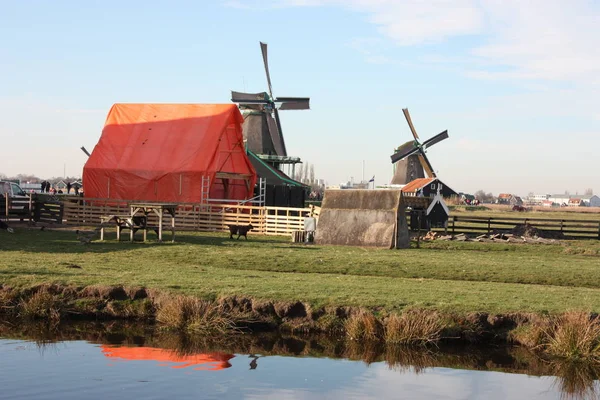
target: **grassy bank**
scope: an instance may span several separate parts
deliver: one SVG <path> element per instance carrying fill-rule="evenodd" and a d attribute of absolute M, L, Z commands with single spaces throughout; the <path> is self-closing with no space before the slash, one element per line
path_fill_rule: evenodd
<path fill-rule="evenodd" d="M 424 248 L 395 251 L 344 247 L 293 245 L 288 239 L 253 236 L 247 241 L 229 240 L 225 234 L 189 233 L 178 235 L 176 243 L 130 243 L 111 240 L 84 245 L 79 244 L 74 233 L 69 231 L 19 230 L 14 236 L 0 231 L 0 283 L 8 286 L 23 287 L 45 283 L 86 286 L 91 285 L 118 285 L 147 287 L 209 299 L 235 295 L 275 301 L 302 301 L 315 307 L 332 306 L 359 306 L 388 311 L 396 311 L 407 307 L 434 308 L 441 311 L 506 313 L 515 312 L 555 313 L 572 310 L 600 312 L 600 243 L 591 240 L 547 245 L 441 242 L 424 244 Z"/>

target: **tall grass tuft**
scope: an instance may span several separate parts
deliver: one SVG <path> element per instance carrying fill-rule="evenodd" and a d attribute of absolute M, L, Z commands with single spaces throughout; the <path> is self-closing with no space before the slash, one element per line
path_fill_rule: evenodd
<path fill-rule="evenodd" d="M 424 344 L 437 342 L 441 337 L 441 333 L 445 326 L 443 319 L 437 312 L 416 309 L 407 311 L 399 315 L 393 314 L 386 319 L 384 329 L 384 338 L 387 343 L 396 344 Z"/>
<path fill-rule="evenodd" d="M 15 292 L 11 291 L 5 290 L 0 289 L 0 315 L 10 315 L 14 314 L 16 310 L 16 306 L 18 302 L 16 298 Z"/>
<path fill-rule="evenodd" d="M 556 318 L 545 331 L 544 345 L 543 346 L 549 354 L 559 357 L 572 360 L 585 360 L 600 361 L 600 316 L 592 316 L 588 313 L 582 312 L 567 312 Z"/>
<path fill-rule="evenodd" d="M 352 340 L 377 340 L 381 338 L 383 331 L 381 323 L 371 312 L 364 310 L 360 310 L 357 314 L 351 315 L 344 324 L 347 336 Z"/>
<path fill-rule="evenodd" d="M 56 323 L 60 321 L 63 307 L 62 302 L 59 297 L 50 293 L 45 289 L 42 288 L 34 293 L 29 297 L 20 301 L 19 306 L 19 314 L 24 317 L 31 318 L 47 319 L 50 322 Z"/>
<path fill-rule="evenodd" d="M 156 321 L 168 328 L 190 333 L 211 335 L 215 335 L 236 332 L 236 326 L 234 321 L 230 314 L 224 310 L 216 303 L 185 296 L 178 296 L 168 301 L 163 301 L 158 308 L 156 316 Z"/>

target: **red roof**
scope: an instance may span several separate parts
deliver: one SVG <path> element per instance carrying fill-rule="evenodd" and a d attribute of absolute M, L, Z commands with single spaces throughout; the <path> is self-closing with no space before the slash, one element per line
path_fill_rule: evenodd
<path fill-rule="evenodd" d="M 498 198 L 506 199 L 510 199 L 512 196 L 511 194 L 503 193 L 501 194 L 499 194 Z"/>
<path fill-rule="evenodd" d="M 437 178 L 419 178 L 410 182 L 402 188 L 402 192 L 408 193 L 412 193 L 425 186 L 426 186 L 435 180 Z"/>
<path fill-rule="evenodd" d="M 210 198 L 244 199 L 252 196 L 256 179 L 256 173 L 245 151 L 241 126 L 243 119 L 235 104 L 115 104 L 110 110 L 100 139 L 84 167 L 83 176 L 86 197 L 137 200 L 184 202 L 201 202 L 202 177 L 210 177 Z M 225 178 L 229 185 L 223 184 Z"/>

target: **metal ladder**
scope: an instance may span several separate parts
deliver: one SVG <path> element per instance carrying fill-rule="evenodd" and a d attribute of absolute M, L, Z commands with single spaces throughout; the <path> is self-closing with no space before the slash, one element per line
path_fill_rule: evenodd
<path fill-rule="evenodd" d="M 264 206 L 266 201 L 266 179 L 264 178 L 260 178 L 259 181 L 259 196 L 258 201 L 260 207 Z"/>
<path fill-rule="evenodd" d="M 201 202 L 202 204 L 206 204 L 208 203 L 210 187 L 210 177 L 206 176 L 202 176 L 201 197 Z"/>

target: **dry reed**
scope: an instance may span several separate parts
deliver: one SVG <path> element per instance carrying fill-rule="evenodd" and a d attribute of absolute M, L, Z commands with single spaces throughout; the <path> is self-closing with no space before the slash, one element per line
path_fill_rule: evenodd
<path fill-rule="evenodd" d="M 20 301 L 19 304 L 19 315 L 24 317 L 46 319 L 50 322 L 56 323 L 60 321 L 62 312 L 63 305 L 60 299 L 56 296 L 50 293 L 45 289 L 42 288 L 34 293 L 29 297 Z"/>
<path fill-rule="evenodd" d="M 176 296 L 172 300 L 162 302 L 158 308 L 156 315 L 156 321 L 168 328 L 190 333 L 214 335 L 236 332 L 236 326 L 234 320 L 230 314 L 224 310 L 216 303 L 185 296 Z"/>
<path fill-rule="evenodd" d="M 550 354 L 559 357 L 572 360 L 590 360 L 600 362 L 600 317 L 596 316 L 591 317 L 589 313 L 581 312 L 569 312 L 561 315 L 545 330 L 546 339 L 544 345 L 545 350 Z"/>
<path fill-rule="evenodd" d="M 383 331 L 381 323 L 371 312 L 364 310 L 360 310 L 357 314 L 351 315 L 346 321 L 344 325 L 347 336 L 352 340 L 379 340 L 382 336 Z"/>
<path fill-rule="evenodd" d="M 437 342 L 441 337 L 441 333 L 445 326 L 442 318 L 437 312 L 424 310 L 415 309 L 404 312 L 401 315 L 393 314 L 386 319 L 384 327 L 384 338 L 387 343 L 396 344 L 424 344 Z"/>

